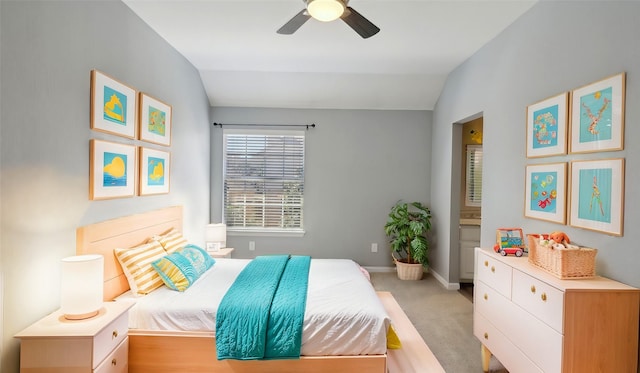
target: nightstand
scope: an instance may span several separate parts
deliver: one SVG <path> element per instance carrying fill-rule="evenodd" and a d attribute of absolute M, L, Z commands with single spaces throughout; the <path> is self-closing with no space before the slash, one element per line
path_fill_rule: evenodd
<path fill-rule="evenodd" d="M 128 310 L 134 304 L 130 302 L 105 302 L 98 315 L 92 318 L 83 320 L 66 320 L 60 310 L 47 316 L 28 327 L 14 336 L 21 340 L 20 357 L 20 373 L 35 372 L 49 373 L 53 372 L 122 373 L 128 372 Z"/>
<path fill-rule="evenodd" d="M 213 258 L 231 258 L 231 254 L 234 250 L 234 248 L 222 248 L 218 250 L 220 251 L 208 251 L 209 255 Z"/>

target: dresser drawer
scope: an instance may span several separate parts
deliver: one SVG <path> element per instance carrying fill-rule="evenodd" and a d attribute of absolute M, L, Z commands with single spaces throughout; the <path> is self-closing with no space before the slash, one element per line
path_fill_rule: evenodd
<path fill-rule="evenodd" d="M 518 270 L 514 270 L 513 275 L 513 301 L 521 307 L 554 329 L 559 333 L 563 334 L 563 318 L 564 292 L 557 289 L 549 285 Z"/>
<path fill-rule="evenodd" d="M 510 372 L 525 373 L 542 373 L 543 371 L 538 367 L 502 333 L 488 320 L 477 312 L 474 312 L 474 335 L 480 340 L 483 345 L 489 349 L 491 353 L 499 357 L 501 362 Z"/>
<path fill-rule="evenodd" d="M 94 373 L 128 373 L 128 337 L 126 337 L 115 350 L 105 358 L 102 362 L 94 371 Z"/>
<path fill-rule="evenodd" d="M 97 364 L 103 361 L 107 355 L 109 355 L 122 341 L 126 339 L 128 331 L 128 313 L 125 312 L 111 322 L 94 337 L 93 342 L 93 367 L 95 368 Z"/>
<path fill-rule="evenodd" d="M 501 294 L 510 299 L 511 297 L 512 275 L 513 268 L 480 251 L 477 251 L 477 258 L 476 269 L 477 279 L 483 282 L 497 291 Z"/>

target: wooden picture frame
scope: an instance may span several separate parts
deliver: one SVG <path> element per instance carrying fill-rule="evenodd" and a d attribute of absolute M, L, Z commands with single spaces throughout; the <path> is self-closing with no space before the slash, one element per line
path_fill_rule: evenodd
<path fill-rule="evenodd" d="M 624 171 L 625 163 L 623 157 L 614 159 L 584 160 L 571 162 L 570 190 L 571 194 L 569 221 L 571 226 L 592 230 L 615 236 L 623 236 L 624 198 Z"/>
<path fill-rule="evenodd" d="M 172 114 L 172 106 L 165 103 L 140 91 L 139 98 L 140 103 L 139 116 L 139 139 L 143 141 L 165 146 L 171 146 Z"/>
<path fill-rule="evenodd" d="M 567 199 L 566 186 L 566 178 L 567 162 L 555 163 L 532 165 L 527 165 L 525 175 L 525 206 L 524 213 L 525 217 L 548 221 L 560 224 L 566 224 L 566 203 Z"/>
<path fill-rule="evenodd" d="M 583 153 L 605 151 L 615 151 L 624 149 L 625 94 L 626 73 L 621 73 L 574 90 L 572 94 L 570 153 Z"/>
<path fill-rule="evenodd" d="M 133 139 L 136 137 L 136 112 L 137 108 L 136 95 L 136 90 L 97 70 L 91 70 L 91 77 L 90 121 L 90 129 Z"/>
<path fill-rule="evenodd" d="M 169 193 L 170 187 L 170 153 L 166 151 L 140 147 L 140 169 L 139 181 L 140 179 L 139 196 L 147 195 L 164 194 Z"/>
<path fill-rule="evenodd" d="M 90 146 L 89 199 L 94 200 L 110 199 L 114 198 L 131 197 L 135 196 L 136 156 L 135 146 L 100 140 L 91 139 Z"/>
<path fill-rule="evenodd" d="M 527 107 L 526 136 L 526 157 L 530 158 L 562 155 L 567 153 L 568 112 L 568 91 L 546 99 Z"/>

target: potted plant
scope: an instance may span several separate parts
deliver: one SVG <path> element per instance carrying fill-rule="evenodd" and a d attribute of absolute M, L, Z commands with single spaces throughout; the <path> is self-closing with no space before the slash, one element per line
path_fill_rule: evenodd
<path fill-rule="evenodd" d="M 417 280 L 422 279 L 423 269 L 428 267 L 428 243 L 426 235 L 431 228 L 431 214 L 428 207 L 419 202 L 408 203 L 399 201 L 392 208 L 389 214 L 387 222 L 384 227 L 386 235 L 390 237 L 392 256 L 396 264 L 399 278 L 403 280 Z"/>

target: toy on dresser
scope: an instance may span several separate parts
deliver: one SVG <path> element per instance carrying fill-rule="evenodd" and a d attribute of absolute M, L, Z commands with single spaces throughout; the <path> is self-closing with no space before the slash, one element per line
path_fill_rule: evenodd
<path fill-rule="evenodd" d="M 590 278 L 595 276 L 595 257 L 597 253 L 597 249 L 581 247 L 577 245 L 572 244 L 567 234 L 561 231 L 557 231 L 549 234 L 528 234 L 529 242 L 529 254 L 528 259 L 530 263 L 542 268 L 562 279 L 569 279 Z"/>

